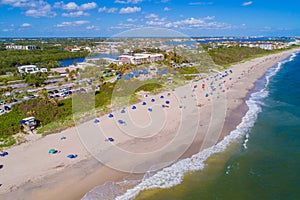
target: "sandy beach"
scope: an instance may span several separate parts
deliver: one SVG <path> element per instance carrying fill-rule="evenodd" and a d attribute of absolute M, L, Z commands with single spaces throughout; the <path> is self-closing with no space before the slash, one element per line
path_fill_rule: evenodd
<path fill-rule="evenodd" d="M 4 165 L 0 172 L 0 199 L 80 199 L 89 191 L 95 187 L 110 181 L 119 181 L 127 178 L 136 179 L 142 178 L 144 173 L 149 169 L 156 170 L 169 165 L 179 159 L 188 157 L 215 144 L 227 135 L 238 125 L 247 109 L 244 101 L 256 81 L 263 76 L 268 69 L 300 49 L 275 54 L 255 59 L 231 66 L 228 70 L 209 75 L 203 80 L 195 81 L 171 91 L 167 91 L 157 95 L 142 94 L 141 98 L 145 105 L 139 103 L 131 107 L 127 107 L 123 110 L 112 110 L 113 117 L 107 115 L 96 118 L 100 121 L 89 121 L 56 134 L 51 135 L 26 143 L 6 149 L 9 155 L 0 158 L 0 164 Z M 77 158 L 71 159 L 67 158 L 67 154 L 77 154 Z M 51 148 L 58 150 L 56 154 L 48 154 Z M 114 138 L 113 142 L 107 141 L 108 138 Z"/>

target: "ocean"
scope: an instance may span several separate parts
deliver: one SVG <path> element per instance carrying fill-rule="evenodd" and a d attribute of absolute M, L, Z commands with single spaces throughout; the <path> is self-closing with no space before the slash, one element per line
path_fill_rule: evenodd
<path fill-rule="evenodd" d="M 256 83 L 252 93 L 246 103 L 249 109 L 236 129 L 216 145 L 195 155 L 190 158 L 184 159 L 157 173 L 153 176 L 149 176 L 136 186 L 122 194 L 118 194 L 117 200 L 135 199 L 140 200 L 209 200 L 214 199 L 218 200 L 229 199 L 300 199 L 300 93 L 300 53 L 291 56 L 268 70 L 265 75 Z M 96 189 L 85 195 L 84 199 L 97 199 L 97 195 L 101 190 Z"/>

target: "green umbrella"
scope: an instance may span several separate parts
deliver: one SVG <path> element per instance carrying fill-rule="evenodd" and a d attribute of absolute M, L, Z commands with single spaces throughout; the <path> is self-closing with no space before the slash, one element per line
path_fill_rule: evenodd
<path fill-rule="evenodd" d="M 54 149 L 50 149 L 49 152 L 50 154 L 54 154 L 58 151 Z"/>

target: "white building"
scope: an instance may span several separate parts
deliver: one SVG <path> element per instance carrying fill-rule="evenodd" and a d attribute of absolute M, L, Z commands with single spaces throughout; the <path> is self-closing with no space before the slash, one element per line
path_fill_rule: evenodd
<path fill-rule="evenodd" d="M 8 50 L 36 50 L 41 48 L 39 46 L 31 45 L 25 45 L 27 46 L 19 45 L 7 45 L 6 48 Z"/>
<path fill-rule="evenodd" d="M 39 68 L 35 65 L 22 65 L 24 66 L 19 66 L 18 69 L 18 71 L 21 75 L 26 74 L 31 74 L 39 72 L 47 73 L 49 71 L 45 68 L 41 68 L 41 69 Z"/>
<path fill-rule="evenodd" d="M 164 55 L 162 54 L 154 54 L 140 53 L 138 54 L 134 54 L 133 56 L 129 55 L 121 55 L 119 56 L 119 60 L 121 64 L 141 64 L 149 62 L 151 63 L 156 61 L 163 60 L 164 60 Z"/>

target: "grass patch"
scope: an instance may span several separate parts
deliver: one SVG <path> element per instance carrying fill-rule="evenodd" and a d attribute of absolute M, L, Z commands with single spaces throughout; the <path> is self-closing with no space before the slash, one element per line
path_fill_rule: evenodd
<path fill-rule="evenodd" d="M 13 135 L 0 135 L 0 149 L 4 147 L 6 147 L 14 145 L 16 142 L 16 141 Z"/>

